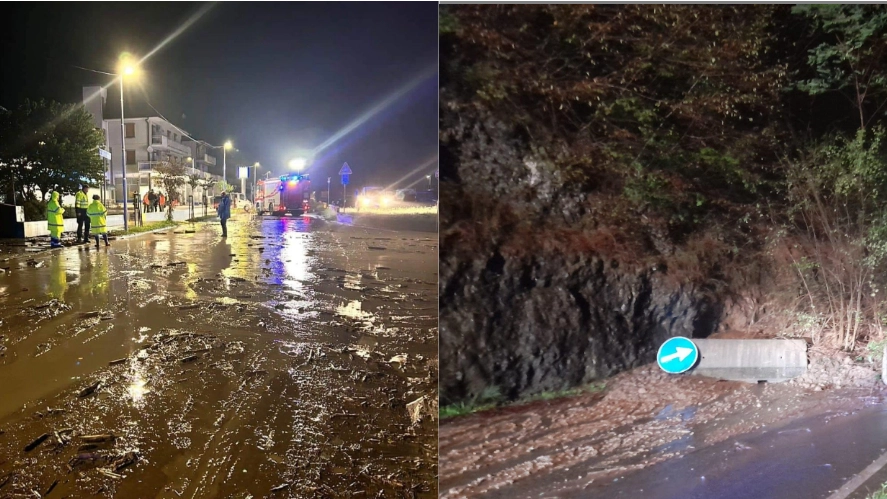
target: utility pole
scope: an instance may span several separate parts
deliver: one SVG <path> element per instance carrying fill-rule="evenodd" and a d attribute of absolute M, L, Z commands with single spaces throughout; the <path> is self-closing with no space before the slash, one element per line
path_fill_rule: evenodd
<path fill-rule="evenodd" d="M 121 142 L 122 188 L 123 208 L 124 232 L 128 231 L 128 223 L 127 202 L 128 194 L 127 190 L 126 167 L 125 131 L 124 116 L 124 78 L 122 74 L 120 76 L 120 92 L 121 114 Z"/>

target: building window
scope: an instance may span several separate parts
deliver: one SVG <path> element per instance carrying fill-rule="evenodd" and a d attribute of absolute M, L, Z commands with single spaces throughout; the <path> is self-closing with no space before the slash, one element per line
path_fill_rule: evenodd
<path fill-rule="evenodd" d="M 135 124 L 133 123 L 125 123 L 125 138 L 135 138 Z"/>
<path fill-rule="evenodd" d="M 128 165 L 137 163 L 136 162 L 136 151 L 134 150 L 127 150 L 126 153 L 126 164 Z"/>
<path fill-rule="evenodd" d="M 171 138 L 171 132 L 172 131 L 168 130 L 166 131 L 166 135 L 168 139 Z"/>

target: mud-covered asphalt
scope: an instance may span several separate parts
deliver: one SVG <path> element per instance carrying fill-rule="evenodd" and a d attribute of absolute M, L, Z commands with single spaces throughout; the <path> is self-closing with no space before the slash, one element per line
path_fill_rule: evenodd
<path fill-rule="evenodd" d="M 519 498 L 544 497 L 609 498 L 617 497 L 672 498 L 725 498 L 736 499 L 825 497 L 887 449 L 885 406 L 887 391 L 871 370 L 867 387 L 823 389 L 817 383 L 745 384 L 689 375 L 668 375 L 652 365 L 625 372 L 607 381 L 606 390 L 579 396 L 487 411 L 442 422 L 440 429 L 440 492 L 442 498 Z"/>
<path fill-rule="evenodd" d="M 221 240 L 218 224 L 199 224 L 112 243 L 111 248 L 71 248 L 1 263 L 10 270 L 0 275 L 0 497 L 118 497 L 122 498 L 285 497 L 437 497 L 437 233 L 397 232 L 345 226 L 311 218 L 245 218 L 229 221 L 229 238 Z"/>

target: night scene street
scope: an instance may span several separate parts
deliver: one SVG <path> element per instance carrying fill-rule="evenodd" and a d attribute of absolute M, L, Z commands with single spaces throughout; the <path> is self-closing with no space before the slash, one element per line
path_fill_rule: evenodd
<path fill-rule="evenodd" d="M 5 5 L 0 107 L 0 497 L 210 498 L 215 497 L 437 497 L 438 341 L 437 4 L 82 3 Z"/>

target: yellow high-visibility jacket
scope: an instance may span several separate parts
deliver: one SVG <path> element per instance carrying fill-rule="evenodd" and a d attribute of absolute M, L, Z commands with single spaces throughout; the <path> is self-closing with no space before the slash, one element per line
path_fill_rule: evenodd
<path fill-rule="evenodd" d="M 47 204 L 47 218 L 48 228 L 52 237 L 59 238 L 64 229 L 64 222 L 63 215 L 65 210 L 59 203 L 59 192 L 52 192 L 50 201 Z"/>
<path fill-rule="evenodd" d="M 80 209 L 87 209 L 89 205 L 89 201 L 87 195 L 81 191 L 76 192 L 75 201 L 75 208 Z"/>
<path fill-rule="evenodd" d="M 107 232 L 106 219 L 107 210 L 100 200 L 95 200 L 87 207 L 87 214 L 90 218 L 91 226 L 90 224 L 91 233 L 96 234 L 102 234 Z"/>

